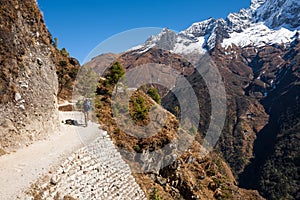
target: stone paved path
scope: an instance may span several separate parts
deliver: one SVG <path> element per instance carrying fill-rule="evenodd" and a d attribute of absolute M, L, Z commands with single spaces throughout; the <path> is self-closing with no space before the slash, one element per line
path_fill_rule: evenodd
<path fill-rule="evenodd" d="M 36 142 L 28 147 L 21 149 L 16 152 L 0 157 L 0 200 L 10 200 L 17 199 L 17 195 L 24 189 L 30 186 L 30 184 L 37 180 L 39 176 L 48 172 L 51 166 L 56 165 L 63 161 L 68 156 L 73 152 L 92 142 L 104 132 L 98 128 L 98 125 L 90 122 L 88 128 L 65 125 L 61 124 L 60 130 L 53 134 L 46 140 Z M 77 118 L 80 120 L 82 114 L 79 112 L 60 112 L 60 120 L 71 118 Z"/>

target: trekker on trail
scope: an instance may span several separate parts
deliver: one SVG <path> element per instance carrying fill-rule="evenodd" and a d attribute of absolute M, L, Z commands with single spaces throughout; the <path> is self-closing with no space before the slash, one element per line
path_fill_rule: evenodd
<path fill-rule="evenodd" d="M 85 121 L 85 126 L 87 126 L 88 116 L 89 112 L 92 108 L 92 106 L 90 98 L 86 98 L 83 103 L 83 109 Z"/>

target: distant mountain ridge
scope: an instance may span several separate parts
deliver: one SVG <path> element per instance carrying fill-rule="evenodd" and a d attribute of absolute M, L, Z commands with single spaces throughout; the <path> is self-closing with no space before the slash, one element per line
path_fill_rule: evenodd
<path fill-rule="evenodd" d="M 153 47 L 161 48 L 179 54 L 200 53 L 202 54 L 212 49 L 220 44 L 223 47 L 227 47 L 233 44 L 242 47 L 250 45 L 258 46 L 287 43 L 293 42 L 293 36 L 299 32 L 300 22 L 300 2 L 296 0 L 252 0 L 249 8 L 243 9 L 236 13 L 231 13 L 224 19 L 218 19 L 210 18 L 204 21 L 194 23 L 188 28 L 178 33 L 168 29 L 163 29 L 162 32 L 155 36 L 151 36 L 145 43 L 131 49 L 142 53 Z"/>

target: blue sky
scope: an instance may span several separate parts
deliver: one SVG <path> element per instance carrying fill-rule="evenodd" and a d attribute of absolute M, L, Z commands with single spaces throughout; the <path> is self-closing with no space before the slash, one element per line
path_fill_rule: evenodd
<path fill-rule="evenodd" d="M 116 34 L 132 29 L 146 27 L 167 27 L 176 31 L 180 31 L 189 27 L 192 23 L 201 21 L 210 17 L 219 18 L 224 18 L 231 12 L 238 11 L 242 8 L 247 8 L 250 4 L 250 0 L 211 0 L 207 1 L 201 0 L 154 0 L 150 1 L 142 0 L 38 0 L 39 6 L 43 13 L 48 28 L 54 37 L 58 38 L 60 48 L 65 47 L 70 52 L 71 56 L 75 57 L 82 63 L 86 57 L 97 45 Z M 135 31 L 135 34 L 140 33 L 140 36 L 135 37 L 136 40 L 132 43 L 142 43 L 149 35 L 157 33 L 158 29 L 150 28 L 143 32 Z M 112 46 L 110 51 L 120 51 Z"/>

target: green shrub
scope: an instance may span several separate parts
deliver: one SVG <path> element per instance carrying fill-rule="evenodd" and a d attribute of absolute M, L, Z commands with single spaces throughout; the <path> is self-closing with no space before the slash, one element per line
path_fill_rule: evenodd
<path fill-rule="evenodd" d="M 189 129 L 189 133 L 192 135 L 195 135 L 197 132 L 197 128 L 194 126 L 193 126 Z"/>
<path fill-rule="evenodd" d="M 121 129 L 119 128 L 115 129 L 114 132 L 115 134 L 119 134 L 121 131 Z"/>
<path fill-rule="evenodd" d="M 75 79 L 78 73 L 79 69 L 80 68 L 74 67 L 73 67 L 69 69 L 68 74 L 72 79 Z"/>
<path fill-rule="evenodd" d="M 143 97 L 139 96 L 139 97 L 131 99 L 132 107 L 133 108 L 131 113 L 130 114 L 132 118 L 135 122 L 140 122 L 146 119 L 148 115 L 149 110 L 148 109 L 145 103 L 145 99 Z"/>
<path fill-rule="evenodd" d="M 139 145 L 135 145 L 134 147 L 133 145 L 133 149 L 137 152 L 141 152 L 141 149 Z"/>
<path fill-rule="evenodd" d="M 150 194 L 150 200 L 163 200 L 163 198 L 158 194 L 158 190 L 155 188 Z"/>
<path fill-rule="evenodd" d="M 124 68 L 120 63 L 117 62 L 115 63 L 109 68 L 109 72 L 107 73 L 105 77 L 109 84 L 116 84 L 119 80 L 125 73 L 125 69 Z"/>
<path fill-rule="evenodd" d="M 147 95 L 149 96 L 155 101 L 159 104 L 161 103 L 161 96 L 159 94 L 157 89 L 153 87 L 152 87 L 147 91 Z"/>
<path fill-rule="evenodd" d="M 67 52 L 66 48 L 62 48 L 60 51 L 61 55 L 63 55 L 65 57 L 69 57 L 70 56 L 69 52 Z"/>
<path fill-rule="evenodd" d="M 60 62 L 59 60 L 59 65 L 62 67 L 66 67 L 68 63 L 66 62 L 68 61 L 61 60 Z"/>
<path fill-rule="evenodd" d="M 0 156 L 5 155 L 7 153 L 4 149 L 0 148 Z"/>
<path fill-rule="evenodd" d="M 98 97 L 99 98 L 95 98 L 94 103 L 94 107 L 97 109 L 101 109 L 102 107 L 101 99 Z"/>

